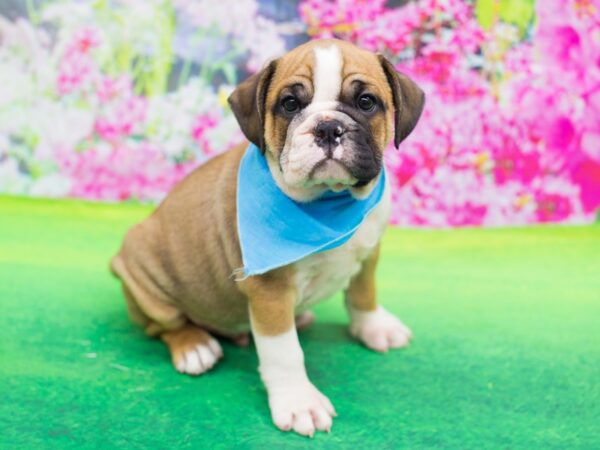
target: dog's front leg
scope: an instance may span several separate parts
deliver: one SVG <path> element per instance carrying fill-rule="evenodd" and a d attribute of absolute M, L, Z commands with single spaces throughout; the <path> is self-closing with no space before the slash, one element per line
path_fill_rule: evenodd
<path fill-rule="evenodd" d="M 410 329 L 403 324 L 400 320 L 377 303 L 376 294 L 375 271 L 379 254 L 379 244 L 362 264 L 361 271 L 352 279 L 348 288 L 345 293 L 345 302 L 351 319 L 350 333 L 368 347 L 376 351 L 385 352 L 389 349 L 407 346 L 412 336 Z"/>
<path fill-rule="evenodd" d="M 315 430 L 329 431 L 335 411 L 329 400 L 309 381 L 304 365 L 304 356 L 298 340 L 294 319 L 294 309 L 296 298 L 295 289 L 287 285 L 283 279 L 253 277 L 250 288 L 246 289 L 248 294 L 252 331 L 259 359 L 259 372 L 267 390 L 272 419 L 276 426 L 284 431 L 293 430 L 302 435 L 312 436 Z"/>

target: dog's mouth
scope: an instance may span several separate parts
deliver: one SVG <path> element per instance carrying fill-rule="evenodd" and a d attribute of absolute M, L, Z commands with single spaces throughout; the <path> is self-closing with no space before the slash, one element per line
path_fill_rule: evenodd
<path fill-rule="evenodd" d="M 354 186 L 359 181 L 351 175 L 349 170 L 343 162 L 332 158 L 326 158 L 314 165 L 310 172 L 306 183 L 308 187 L 320 187 L 329 189 L 337 192 Z"/>
<path fill-rule="evenodd" d="M 369 184 L 378 173 L 365 179 L 361 179 L 353 175 L 352 170 L 342 161 L 335 159 L 324 159 L 314 166 L 310 173 L 306 184 L 310 187 L 316 186 L 330 189 L 336 191 L 352 188 L 360 188 Z"/>

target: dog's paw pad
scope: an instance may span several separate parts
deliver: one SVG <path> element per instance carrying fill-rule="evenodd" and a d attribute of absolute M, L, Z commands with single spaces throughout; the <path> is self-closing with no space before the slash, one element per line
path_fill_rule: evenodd
<path fill-rule="evenodd" d="M 365 312 L 351 311 L 352 321 L 350 328 L 350 333 L 370 349 L 380 352 L 385 352 L 393 348 L 399 348 L 408 346 L 412 337 L 412 331 L 396 317 L 380 306 L 378 309 L 372 312 Z"/>
<path fill-rule="evenodd" d="M 211 369 L 223 355 L 220 345 L 212 336 L 206 343 L 197 343 L 192 349 L 182 352 L 174 362 L 175 367 L 179 372 L 194 375 L 199 375 Z"/>
<path fill-rule="evenodd" d="M 312 437 L 316 430 L 330 432 L 332 425 L 332 419 L 336 414 L 334 409 L 329 399 L 316 389 L 309 381 L 298 386 L 294 385 L 285 388 L 281 388 L 270 391 L 269 396 L 269 403 L 274 424 L 283 431 L 288 431 L 292 430 L 302 435 Z"/>

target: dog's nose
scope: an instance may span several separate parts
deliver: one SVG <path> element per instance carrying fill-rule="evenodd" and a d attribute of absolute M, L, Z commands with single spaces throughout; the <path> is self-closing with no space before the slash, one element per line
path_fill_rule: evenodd
<path fill-rule="evenodd" d="M 320 121 L 314 129 L 315 141 L 320 147 L 335 147 L 339 142 L 339 138 L 344 134 L 345 130 L 342 123 L 337 120 L 330 120 L 326 121 Z"/>

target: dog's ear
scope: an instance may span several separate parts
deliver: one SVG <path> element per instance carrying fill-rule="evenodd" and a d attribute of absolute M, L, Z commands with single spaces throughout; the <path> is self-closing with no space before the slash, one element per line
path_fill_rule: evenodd
<path fill-rule="evenodd" d="M 273 60 L 264 69 L 250 77 L 238 85 L 238 86 L 229 97 L 228 101 L 241 128 L 247 139 L 259 147 L 265 153 L 264 132 L 265 104 L 270 82 L 276 69 L 277 60 Z"/>
<path fill-rule="evenodd" d="M 416 125 L 424 107 L 425 97 L 424 93 L 413 81 L 403 74 L 397 72 L 391 62 L 382 55 L 378 55 L 378 57 L 392 91 L 394 108 L 395 128 L 394 144 L 397 149 L 400 143 L 410 134 Z"/>

